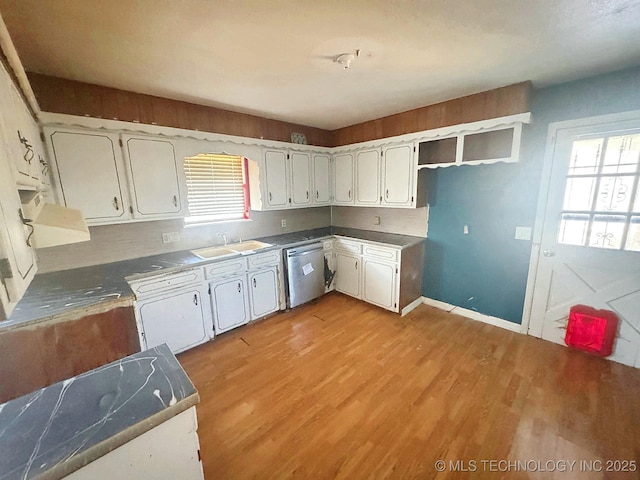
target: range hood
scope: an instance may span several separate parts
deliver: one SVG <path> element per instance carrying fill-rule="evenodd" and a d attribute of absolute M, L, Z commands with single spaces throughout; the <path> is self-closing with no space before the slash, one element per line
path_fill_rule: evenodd
<path fill-rule="evenodd" d="M 59 245 L 81 242 L 90 240 L 90 234 L 81 211 L 45 202 L 40 192 L 20 191 L 25 225 L 32 226 L 33 231 L 30 235 L 28 242 L 33 248 L 42 248 Z"/>

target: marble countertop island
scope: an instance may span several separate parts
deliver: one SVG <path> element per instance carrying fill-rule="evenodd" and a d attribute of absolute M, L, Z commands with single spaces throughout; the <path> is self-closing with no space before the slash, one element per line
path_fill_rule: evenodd
<path fill-rule="evenodd" d="M 0 405 L 0 480 L 27 479 L 59 479 L 78 469 L 195 405 L 199 400 L 197 391 L 175 357 L 165 344 L 155 348 L 138 353 Z"/>

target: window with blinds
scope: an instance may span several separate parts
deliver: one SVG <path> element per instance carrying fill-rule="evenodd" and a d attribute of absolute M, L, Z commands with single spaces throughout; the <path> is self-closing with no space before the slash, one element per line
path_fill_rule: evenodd
<path fill-rule="evenodd" d="M 242 219 L 248 218 L 249 204 L 247 168 L 246 161 L 243 157 L 223 154 L 202 154 L 184 159 L 184 170 L 186 179 L 189 216 L 184 221 L 191 224 Z"/>

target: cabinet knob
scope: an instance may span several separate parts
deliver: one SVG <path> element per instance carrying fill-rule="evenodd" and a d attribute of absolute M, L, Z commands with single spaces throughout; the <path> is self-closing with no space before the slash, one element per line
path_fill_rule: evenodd
<path fill-rule="evenodd" d="M 177 208 L 177 196 L 175 195 L 173 195 L 172 200 L 175 208 L 176 206 Z"/>
<path fill-rule="evenodd" d="M 197 294 L 194 294 L 193 301 L 196 306 L 198 305 L 198 298 Z"/>
<path fill-rule="evenodd" d="M 120 210 L 119 202 L 117 196 L 114 196 L 113 201 L 114 208 L 118 211 Z"/>
<path fill-rule="evenodd" d="M 254 276 L 253 281 L 253 285 L 255 289 L 257 286 L 256 278 Z"/>
<path fill-rule="evenodd" d="M 241 292 L 241 282 L 238 282 L 238 292 Z"/>

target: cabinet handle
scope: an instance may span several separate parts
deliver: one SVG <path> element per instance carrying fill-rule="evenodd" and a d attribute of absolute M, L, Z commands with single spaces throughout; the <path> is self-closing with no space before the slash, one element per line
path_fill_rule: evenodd
<path fill-rule="evenodd" d="M 351 189 L 349 189 L 348 192 L 348 197 L 350 200 L 351 196 Z"/>
<path fill-rule="evenodd" d="M 194 294 L 193 301 L 196 306 L 198 305 L 198 298 L 197 294 Z"/>
<path fill-rule="evenodd" d="M 319 197 L 319 191 L 316 191 L 316 199 L 320 198 Z"/>
<path fill-rule="evenodd" d="M 270 191 L 268 195 L 269 195 L 269 201 L 272 201 L 272 194 Z"/>
<path fill-rule="evenodd" d="M 257 286 L 256 278 L 254 276 L 253 281 L 253 285 L 255 289 Z"/>
<path fill-rule="evenodd" d="M 173 195 L 173 201 L 174 207 L 177 207 L 177 196 L 175 195 Z"/>
<path fill-rule="evenodd" d="M 238 282 L 238 292 L 241 292 L 241 282 Z"/>
<path fill-rule="evenodd" d="M 120 209 L 119 202 L 117 197 L 114 196 L 113 201 L 114 207 L 118 212 Z"/>
<path fill-rule="evenodd" d="M 306 191 L 306 198 L 308 201 L 309 197 L 309 191 Z"/>
<path fill-rule="evenodd" d="M 356 259 L 355 264 L 355 268 L 357 271 L 358 267 L 358 262 Z"/>
<path fill-rule="evenodd" d="M 389 196 L 389 191 L 387 188 L 386 193 L 386 195 L 385 193 L 387 200 Z"/>

